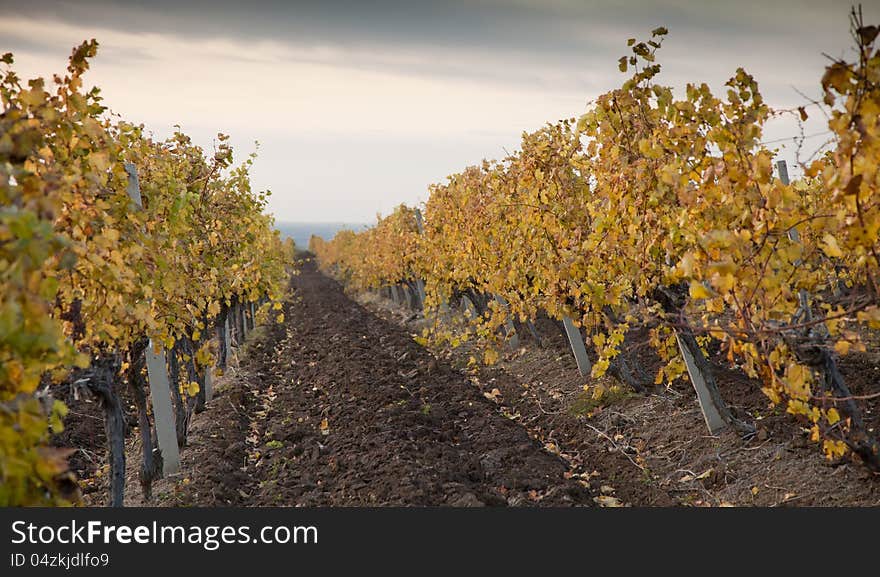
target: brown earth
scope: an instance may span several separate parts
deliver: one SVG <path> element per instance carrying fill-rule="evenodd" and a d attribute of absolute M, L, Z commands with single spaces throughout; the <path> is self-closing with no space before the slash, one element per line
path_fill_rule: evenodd
<path fill-rule="evenodd" d="M 593 505 L 593 496 L 582 481 L 569 475 L 568 463 L 531 438 L 525 428 L 499 412 L 495 403 L 483 396 L 467 377 L 417 344 L 406 330 L 376 316 L 346 296 L 337 282 L 317 272 L 313 263 L 307 260 L 292 281 L 292 298 L 284 305 L 285 322 L 261 328 L 250 337 L 239 366 L 224 377 L 208 410 L 194 417 L 188 446 L 182 450 L 182 472 L 155 485 L 153 504 L 176 506 L 338 506 L 359 505 L 542 506 Z M 143 505 L 134 473 L 138 450 L 133 434 L 129 454 L 128 505 Z"/>
<path fill-rule="evenodd" d="M 827 461 L 816 443 L 810 442 L 808 432 L 793 417 L 771 406 L 758 385 L 743 373 L 726 367 L 722 358 L 713 359 L 713 369 L 724 398 L 735 412 L 756 424 L 757 434 L 744 439 L 733 432 L 710 435 L 700 412 L 693 388 L 686 379 L 679 379 L 670 388 L 660 387 L 644 397 L 623 390 L 595 402 L 590 395 L 598 385 L 608 388 L 616 384 L 610 377 L 596 381 L 580 376 L 565 337 L 552 321 L 536 323 L 542 343 L 538 343 L 527 333 L 520 336 L 524 346 L 515 351 L 507 351 L 496 366 L 467 369 L 469 357 L 481 355 L 471 346 L 434 350 L 439 357 L 468 372 L 475 387 L 497 399 L 499 411 L 512 416 L 534 436 L 568 460 L 573 475 L 589 481 L 592 488 L 624 504 L 639 506 L 874 506 L 880 504 L 880 476 L 873 475 L 856 461 Z M 845 356 L 839 364 L 854 395 L 875 392 L 880 357 L 862 353 Z M 427 323 L 422 315 L 371 294 L 360 294 L 359 300 L 380 316 L 419 333 Z M 636 358 L 652 375 L 660 365 L 642 333 L 634 330 L 631 347 Z M 865 421 L 872 432 L 880 416 L 876 398 L 863 405 Z"/>
<path fill-rule="evenodd" d="M 285 322 L 257 328 L 218 385 L 215 398 L 204 413 L 195 414 L 180 473 L 156 483 L 152 502 L 144 503 L 137 484 L 138 435 L 130 435 L 127 504 L 177 506 L 503 505 L 704 506 L 733 505 L 784 506 L 863 506 L 880 504 L 880 481 L 854 461 L 828 462 L 793 417 L 771 407 L 755 383 L 715 359 L 715 373 L 728 404 L 757 424 L 757 435 L 744 439 L 732 432 L 709 435 L 690 385 L 685 379 L 641 397 L 624 391 L 595 400 L 590 396 L 596 385 L 612 387 L 610 378 L 595 382 L 579 376 L 565 339 L 552 322 L 538 323 L 542 344 L 524 335 L 522 348 L 505 353 L 497 366 L 474 368 L 467 360 L 475 352 L 470 346 L 430 351 L 413 340 L 426 323 L 422 315 L 368 293 L 349 298 L 337 282 L 317 272 L 312 261 L 305 260 L 284 308 Z M 879 361 L 867 355 L 850 355 L 841 364 L 855 395 L 874 390 Z M 634 354 L 650 373 L 658 363 L 636 333 Z M 94 480 L 86 501 L 96 505 L 107 501 L 102 479 Z M 866 405 L 866 421 L 876 427 L 878 406 Z M 94 446 L 89 459 L 104 458 Z"/>

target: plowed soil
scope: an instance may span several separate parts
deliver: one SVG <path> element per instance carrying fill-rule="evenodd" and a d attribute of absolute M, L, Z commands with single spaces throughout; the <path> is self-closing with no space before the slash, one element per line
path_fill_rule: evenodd
<path fill-rule="evenodd" d="M 346 296 L 337 282 L 317 272 L 312 260 L 306 260 L 292 282 L 292 299 L 284 307 L 285 322 L 271 324 L 254 334 L 239 369 L 193 426 L 190 445 L 183 453 L 183 474 L 158 487 L 160 505 L 306 506 L 403 505 L 492 506 L 593 505 L 593 496 L 580 480 L 570 477 L 568 464 L 529 435 L 526 429 L 507 417 L 462 374 L 421 347 L 404 328 L 380 318 Z"/>
<path fill-rule="evenodd" d="M 498 365 L 475 368 L 467 359 L 481 354 L 467 345 L 452 349 L 425 349 L 413 339 L 426 322 L 420 313 L 373 294 L 347 295 L 340 284 L 319 272 L 307 257 L 292 280 L 282 323 L 269 322 L 252 333 L 221 380 L 207 411 L 194 416 L 180 472 L 156 483 L 150 503 L 141 498 L 136 472 L 139 454 L 137 434 L 129 435 L 127 505 L 204 506 L 340 506 L 375 505 L 510 506 L 630 505 L 641 506 L 875 506 L 880 504 L 880 479 L 854 460 L 828 461 L 808 438 L 808 430 L 783 411 L 770 407 L 758 384 L 714 358 L 714 371 L 726 400 L 735 412 L 756 425 L 757 434 L 743 438 L 729 431 L 715 437 L 707 432 L 691 385 L 683 379 L 640 396 L 626 390 L 597 400 L 591 395 L 597 386 L 613 387 L 611 379 L 598 382 L 579 375 L 563 335 L 551 321 L 535 323 L 540 344 L 524 332 L 522 348 L 504 350 Z M 874 391 L 880 357 L 849 355 L 840 364 L 854 393 Z M 82 467 L 87 476 L 104 462 L 99 415 L 87 419 L 96 431 Z M 659 367 L 642 335 L 633 334 L 633 357 L 650 373 Z M 86 478 L 86 503 L 100 505 L 107 501 L 104 476 Z M 877 427 L 880 403 L 873 399 L 864 406 L 866 421 Z"/>
<path fill-rule="evenodd" d="M 499 410 L 509 415 L 569 462 L 571 475 L 589 482 L 600 505 L 668 506 L 880 506 L 880 475 L 873 474 L 855 458 L 830 461 L 824 457 L 818 444 L 810 441 L 808 426 L 777 407 L 771 407 L 758 382 L 749 379 L 742 371 L 731 369 L 721 354 L 709 360 L 723 397 L 735 413 L 756 427 L 756 435 L 742 437 L 730 430 L 714 436 L 708 433 L 692 386 L 685 378 L 638 395 L 624 387 L 616 394 L 593 398 L 596 387 L 611 388 L 619 384 L 608 376 L 598 380 L 580 376 L 561 327 L 546 319 L 536 324 L 538 343 L 527 330 L 520 331 L 521 348 L 503 348 L 499 364 L 488 367 L 466 368 L 469 356 L 481 357 L 480 350 L 471 345 L 434 350 L 435 355 L 466 371 L 474 386 L 497 400 Z M 880 357 L 875 353 L 852 353 L 840 359 L 840 367 L 855 395 L 876 392 L 876 376 L 880 370 Z M 358 295 L 358 299 L 377 315 L 417 333 L 427 323 L 420 313 L 370 293 Z M 626 335 L 633 358 L 652 376 L 661 365 L 641 329 Z M 872 433 L 878 425 L 879 406 L 876 398 L 863 403 L 863 415 Z M 452 310 L 451 323 L 463 318 L 464 311 Z"/>

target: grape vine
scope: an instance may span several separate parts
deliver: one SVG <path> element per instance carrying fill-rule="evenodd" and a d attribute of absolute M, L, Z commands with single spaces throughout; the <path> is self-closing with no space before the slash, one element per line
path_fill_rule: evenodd
<path fill-rule="evenodd" d="M 669 383 L 685 374 L 682 346 L 705 363 L 708 350 L 720 349 L 730 363 L 757 381 L 769 400 L 800 420 L 830 459 L 854 452 L 871 470 L 880 471 L 880 445 L 868 427 L 838 365 L 841 356 L 867 350 L 880 325 L 880 235 L 880 172 L 880 51 L 877 26 L 866 26 L 859 10 L 850 15 L 857 58 L 831 62 L 821 80 L 828 125 L 834 137 L 830 150 L 816 159 L 800 163 L 805 176 L 791 184 L 773 174 L 774 151 L 761 142 L 766 121 L 783 114 L 807 115 L 806 109 L 777 112 L 764 103 L 756 80 L 741 68 L 731 77 L 721 98 L 705 84 L 688 84 L 681 99 L 661 83 L 657 55 L 668 30 L 658 27 L 644 43 L 631 38 L 618 66 L 627 77 L 620 87 L 599 96 L 582 116 L 553 123 L 522 137 L 520 149 L 501 161 L 485 161 L 430 187 L 423 234 L 417 234 L 403 217 L 413 211 L 403 206 L 365 233 L 342 232 L 330 241 L 315 240 L 311 246 L 325 269 L 335 272 L 359 289 L 383 287 L 409 279 L 425 280 L 429 311 L 466 295 L 482 303 L 473 330 L 493 340 L 508 318 L 525 323 L 543 313 L 555 319 L 572 316 L 590 337 L 594 352 L 593 377 L 613 369 L 635 388 L 643 386 L 625 345 L 632 328 L 647 327 L 651 344 L 664 362 L 653 383 Z M 746 433 L 751 428 L 728 411 L 723 418 Z M 438 323 L 433 336 L 450 338 Z M 503 297 L 503 307 L 488 295 Z"/>
<path fill-rule="evenodd" d="M 205 372 L 215 363 L 209 329 L 239 303 L 260 303 L 263 318 L 279 305 L 294 247 L 282 241 L 265 211 L 269 192 L 253 192 L 248 175 L 255 156 L 233 168 L 233 152 L 226 135 L 218 135 L 216 150 L 210 156 L 180 131 L 162 142 L 146 134 L 143 126 L 125 122 L 108 113 L 98 88 L 84 90 L 83 77 L 99 48 L 93 39 L 73 49 L 65 75 L 56 75 L 50 83 L 39 77 L 25 82 L 14 72 L 12 54 L 3 55 L 0 88 L 0 408 L 0 506 L 75 503 L 78 499 L 75 480 L 67 469 L 68 450 L 49 448 L 49 434 L 61 430 L 67 408 L 47 393 L 51 382 L 76 381 L 98 397 L 105 411 L 113 479 L 120 480 L 124 472 L 124 455 L 112 450 L 121 440 L 110 428 L 120 426 L 119 387 L 128 384 L 138 406 L 144 451 L 141 478 L 147 489 L 159 470 L 152 458 L 150 424 L 146 408 L 144 354 L 148 338 L 187 365 L 187 376 L 171 383 L 187 405 L 186 413 L 202 401 Z M 139 182 L 141 207 L 129 197 L 129 186 L 135 175 Z M 121 504 L 121 486 L 114 486 L 114 504 Z"/>

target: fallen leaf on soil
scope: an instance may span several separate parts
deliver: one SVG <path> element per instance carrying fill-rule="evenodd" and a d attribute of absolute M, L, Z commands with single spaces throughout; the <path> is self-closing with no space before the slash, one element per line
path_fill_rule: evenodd
<path fill-rule="evenodd" d="M 488 393 L 482 393 L 486 398 L 495 402 L 499 402 L 499 398 L 501 397 L 501 393 L 498 388 L 494 388 Z"/>
<path fill-rule="evenodd" d="M 322 435 L 326 436 L 330 434 L 329 427 L 329 423 L 327 418 L 324 418 L 321 422 L 319 426 L 320 432 L 321 430 Z"/>
<path fill-rule="evenodd" d="M 624 507 L 623 503 L 617 498 L 612 496 L 602 495 L 603 496 L 598 496 L 593 499 L 599 506 L 604 507 Z"/>
<path fill-rule="evenodd" d="M 713 470 L 712 468 L 711 468 L 696 476 L 688 474 L 680 478 L 679 481 L 683 483 L 688 482 L 695 480 L 699 480 L 704 479 L 709 477 Z"/>

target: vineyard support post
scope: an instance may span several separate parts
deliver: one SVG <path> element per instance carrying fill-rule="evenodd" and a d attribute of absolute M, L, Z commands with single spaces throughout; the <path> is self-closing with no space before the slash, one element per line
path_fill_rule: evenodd
<path fill-rule="evenodd" d="M 158 445 L 162 455 L 163 471 L 165 475 L 176 473 L 180 468 L 179 454 L 171 400 L 165 353 L 161 348 L 157 354 L 151 339 L 146 348 L 146 359 L 152 405 L 156 426 Z"/>
<path fill-rule="evenodd" d="M 254 302 L 251 302 L 250 305 L 251 314 L 252 328 L 256 329 L 256 313 L 255 306 Z"/>
<path fill-rule="evenodd" d="M 213 379 L 212 375 L 213 371 L 213 366 L 209 366 L 205 368 L 205 380 L 204 378 L 205 386 L 205 403 L 210 403 L 213 397 Z"/>
<path fill-rule="evenodd" d="M 424 280 L 420 279 L 416 279 L 416 288 L 422 309 L 424 309 L 425 298 L 426 296 Z M 424 229 L 423 218 L 420 209 L 416 208 L 415 211 L 415 215 L 417 228 L 420 235 L 424 234 Z"/>
<path fill-rule="evenodd" d="M 413 300 L 413 296 L 409 288 L 405 283 L 401 283 L 400 288 L 403 293 L 406 307 L 410 309 L 414 308 Z"/>
<path fill-rule="evenodd" d="M 505 321 L 504 326 L 506 335 L 509 341 L 510 347 L 515 349 L 519 347 L 519 338 L 512 320 L 508 316 Z M 504 298 L 495 293 L 494 297 L 495 301 L 505 309 L 508 307 L 508 303 Z"/>
<path fill-rule="evenodd" d="M 416 279 L 415 283 L 418 296 L 421 307 L 424 309 L 426 296 L 425 285 L 424 281 L 420 279 Z"/>
<path fill-rule="evenodd" d="M 218 353 L 217 362 L 217 366 L 222 368 L 225 367 L 225 359 L 224 357 L 226 352 L 225 347 L 225 342 L 226 336 L 224 332 L 225 327 L 222 321 L 222 313 L 214 322 L 214 331 L 215 331 L 218 344 L 217 355 Z"/>
<path fill-rule="evenodd" d="M 127 193 L 130 198 L 138 210 L 143 208 L 142 198 L 139 187 L 139 179 L 136 165 L 132 163 L 125 163 L 124 168 L 128 176 Z"/>
<path fill-rule="evenodd" d="M 579 328 L 574 325 L 573 319 L 567 316 L 563 316 L 563 322 L 564 328 L 577 364 L 580 375 L 585 377 L 591 374 L 592 366 Z"/>
<path fill-rule="evenodd" d="M 241 337 L 241 344 L 243 344 L 247 338 L 247 326 L 245 310 L 243 304 L 240 302 L 238 302 L 237 307 L 237 316 L 239 324 Z"/>
<path fill-rule="evenodd" d="M 712 397 L 703 374 L 696 362 L 695 354 L 702 354 L 699 351 L 695 353 L 684 343 L 680 334 L 676 329 L 675 334 L 680 351 L 685 362 L 687 371 L 697 395 L 703 417 L 711 434 L 715 435 L 725 429 L 728 424 L 721 414 Z"/>
<path fill-rule="evenodd" d="M 745 434 L 754 434 L 754 426 L 737 418 L 723 400 L 713 373 L 712 366 L 700 346 L 692 330 L 683 315 L 683 310 L 687 300 L 688 289 L 683 284 L 671 286 L 662 286 L 655 292 L 654 296 L 662 307 L 665 314 L 670 318 L 678 319 L 671 326 L 681 355 L 692 384 L 695 390 L 703 417 L 711 434 L 716 434 L 731 425 L 738 431 Z"/>
<path fill-rule="evenodd" d="M 390 287 L 391 293 L 391 297 L 394 304 L 399 304 L 400 302 L 396 285 L 391 285 Z"/>
<path fill-rule="evenodd" d="M 233 337 L 234 343 L 236 347 L 240 346 L 243 339 L 241 332 L 241 324 L 239 318 L 239 309 L 236 296 L 230 309 L 231 318 L 230 321 L 230 326 Z"/>
<path fill-rule="evenodd" d="M 176 473 L 179 469 L 179 449 L 176 438 L 176 428 L 174 422 L 170 396 L 171 394 L 164 351 L 157 354 L 150 339 L 145 352 L 150 392 L 158 444 L 162 456 L 163 466 L 163 474 Z M 142 209 L 143 205 L 139 185 L 137 167 L 132 163 L 125 163 L 124 168 L 128 175 L 127 193 L 134 204 L 138 209 Z"/>
<path fill-rule="evenodd" d="M 231 362 L 231 345 L 230 322 L 229 315 L 228 312 L 224 320 L 224 325 L 223 329 L 225 334 L 225 354 L 226 366 Z"/>
<path fill-rule="evenodd" d="M 461 297 L 461 304 L 464 309 L 464 315 L 470 319 L 474 319 L 479 316 L 475 306 L 471 300 L 468 296 L 465 295 Z"/>
<path fill-rule="evenodd" d="M 796 314 L 796 318 L 801 318 L 806 321 L 811 320 L 809 301 L 809 293 L 802 289 L 798 292 L 799 308 Z M 789 176 L 786 161 L 780 159 L 777 163 L 777 169 L 779 176 L 781 182 L 786 185 L 790 184 Z M 787 236 L 790 240 L 796 243 L 801 242 L 797 228 L 792 228 L 788 230 Z M 839 290 L 835 282 L 834 290 Z M 800 264 L 799 261 L 794 264 Z"/>
<path fill-rule="evenodd" d="M 241 339 L 237 317 L 237 306 L 234 296 L 230 304 L 228 313 L 229 325 L 228 335 L 233 344 L 237 347 Z"/>
<path fill-rule="evenodd" d="M 527 320 L 525 324 L 535 342 L 543 346 L 543 341 L 540 335 L 536 326 L 531 320 Z"/>

